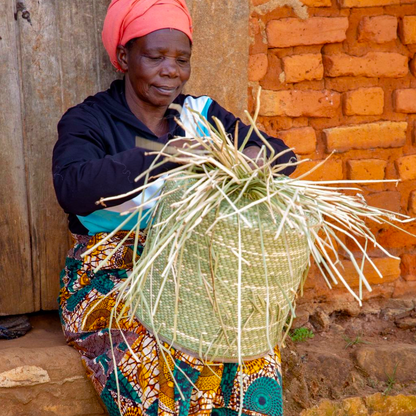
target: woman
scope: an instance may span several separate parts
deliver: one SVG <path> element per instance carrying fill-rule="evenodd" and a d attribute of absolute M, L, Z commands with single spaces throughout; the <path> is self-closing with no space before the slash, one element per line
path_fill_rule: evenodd
<path fill-rule="evenodd" d="M 65 114 L 58 126 L 59 138 L 53 153 L 53 178 L 58 201 L 67 214 L 75 245 L 69 252 L 61 278 L 59 307 L 62 324 L 68 342 L 80 352 L 89 377 L 111 415 L 140 415 L 235 414 L 242 407 L 245 414 L 281 415 L 282 409 L 280 359 L 278 350 L 260 359 L 247 362 L 243 370 L 244 400 L 241 404 L 237 364 L 214 364 L 208 367 L 197 358 L 173 349 L 167 360 L 160 358 L 155 338 L 137 321 L 120 323 L 120 330 L 108 330 L 109 318 L 116 294 L 106 295 L 125 278 L 132 265 L 134 236 L 128 239 L 101 270 L 94 274 L 94 269 L 127 233 L 121 230 L 89 255 L 81 257 L 82 253 L 100 241 L 126 218 L 119 214 L 134 205 L 142 197 L 113 201 L 105 207 L 95 204 L 100 198 L 122 194 L 133 190 L 142 184 L 133 180 L 150 166 L 155 157 L 146 154 L 146 149 L 134 147 L 136 136 L 164 143 L 177 136 L 185 136 L 185 131 L 174 121 L 175 116 L 185 122 L 186 108 L 196 109 L 211 121 L 213 117 L 219 118 L 229 133 L 234 134 L 237 119 L 209 97 L 184 96 L 180 93 L 191 73 L 192 22 L 184 0 L 113 0 L 108 10 L 103 31 L 103 42 L 114 66 L 125 74 L 124 80 L 114 81 L 109 90 L 88 98 Z M 243 152 L 251 158 L 256 158 L 262 143 L 253 133 Z M 280 140 L 268 137 L 276 153 L 287 148 Z M 155 175 L 177 166 L 171 162 L 153 169 Z M 250 128 L 239 122 L 239 141 L 244 138 Z M 287 163 L 294 155 L 290 152 L 281 157 L 280 163 Z M 140 256 L 146 235 L 140 234 L 138 252 Z M 127 222 L 122 230 L 128 230 L 133 225 Z M 288 167 L 284 173 L 289 174 L 293 169 Z M 182 141 L 172 144 L 182 146 Z"/>

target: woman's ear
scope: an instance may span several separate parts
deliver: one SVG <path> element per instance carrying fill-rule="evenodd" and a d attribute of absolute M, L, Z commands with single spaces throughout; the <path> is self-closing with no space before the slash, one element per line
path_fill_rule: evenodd
<path fill-rule="evenodd" d="M 116 54 L 118 63 L 124 72 L 128 71 L 128 52 L 125 46 L 121 45 L 118 45 L 117 48 Z"/>

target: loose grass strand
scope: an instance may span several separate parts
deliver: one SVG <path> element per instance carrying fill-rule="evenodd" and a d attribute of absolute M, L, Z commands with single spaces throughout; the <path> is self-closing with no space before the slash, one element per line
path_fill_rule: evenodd
<path fill-rule="evenodd" d="M 140 220 L 131 232 L 136 232 L 134 247 L 136 252 L 144 206 L 150 202 L 144 200 L 144 191 L 157 179 L 161 178 L 166 182 L 162 192 L 151 195 L 150 199 L 156 206 L 150 211 L 151 219 L 147 232 L 151 233 L 140 261 L 134 253 L 132 271 L 127 279 L 118 287 L 119 293 L 110 318 L 116 322 L 147 313 L 150 318 L 150 328 L 158 344 L 162 359 L 167 359 L 161 326 L 156 320 L 159 309 L 164 305 L 164 294 L 168 285 L 173 284 L 175 296 L 173 334 L 169 342 L 174 348 L 178 340 L 179 313 L 182 296 L 182 284 L 188 277 L 184 275 L 188 243 L 193 235 L 198 235 L 201 241 L 209 240 L 209 274 L 205 276 L 200 258 L 202 252 L 198 245 L 195 250 L 198 261 L 194 273 L 218 321 L 216 339 L 208 340 L 199 332 L 196 353 L 202 361 L 222 358 L 218 344 L 225 342 L 227 353 L 234 351 L 235 360 L 239 365 L 241 404 L 243 399 L 242 372 L 245 358 L 242 337 L 255 313 L 264 313 L 266 346 L 264 353 L 273 350 L 272 334 L 278 333 L 280 345 L 283 343 L 295 314 L 296 291 L 303 286 L 305 270 L 310 266 L 309 256 L 298 271 L 289 248 L 291 236 L 295 236 L 305 246 L 328 285 L 342 283 L 353 297 L 361 304 L 364 288 L 372 290 L 364 274 L 366 261 L 382 277 L 376 265 L 367 253 L 368 244 L 374 245 L 393 258 L 378 242 L 367 225 L 369 221 L 402 229 L 402 224 L 414 220 L 404 215 L 368 206 L 356 185 L 395 181 L 355 181 L 352 187 L 345 186 L 350 181 L 332 181 L 316 182 L 302 179 L 324 163 L 328 158 L 298 178 L 290 178 L 280 174 L 289 164 L 276 163 L 289 149 L 277 154 L 258 129 L 255 123 L 258 113 L 258 105 L 254 117 L 248 116 L 251 125 L 249 133 L 238 147 L 238 136 L 233 142 L 219 120 L 215 119 L 215 127 L 194 111 L 188 109 L 194 125 L 206 127 L 206 137 L 199 126 L 190 130 L 180 123 L 190 137 L 189 145 L 173 154 L 168 153 L 165 146 L 157 155 L 150 168 L 135 179 L 144 179 L 144 184 L 137 189 L 121 196 L 102 198 L 101 203 L 143 192 L 141 203 L 116 230 L 109 234 L 100 244 L 108 240 L 136 214 Z M 218 299 L 217 291 L 221 290 L 233 296 L 233 290 L 219 272 L 221 263 L 214 238 L 217 229 L 226 222 L 237 223 L 237 233 L 234 246 L 229 246 L 230 258 L 237 261 L 236 279 L 237 295 L 235 313 L 226 310 Z M 264 243 L 266 232 L 262 211 L 267 213 L 273 234 L 285 247 L 283 254 L 287 261 L 287 274 L 294 281 L 299 278 L 299 286 L 285 288 L 269 269 L 267 248 Z M 266 297 L 252 295 L 253 310 L 243 319 L 243 268 L 258 267 L 263 269 Z M 245 227 L 250 230 L 257 226 L 260 242 L 257 250 L 262 261 L 254 265 L 243 247 L 242 232 Z M 263 166 L 253 163 L 242 151 L 254 130 L 264 144 L 258 153 L 265 161 Z M 342 274 L 343 259 L 349 259 L 358 276 L 358 294 L 351 288 Z M 151 174 L 152 169 L 166 162 L 172 162 L 180 164 L 165 177 Z M 343 240 L 347 236 L 363 255 L 361 261 L 357 262 L 353 253 Z M 279 294 L 280 303 L 272 304 L 271 281 Z M 161 255 L 165 258 L 164 266 L 158 271 L 155 265 Z M 201 235 L 201 226 L 208 217 L 212 221 Z M 150 284 L 151 299 L 146 299 L 145 288 Z M 104 261 L 108 259 L 127 238 L 129 233 Z M 94 246 L 82 255 L 87 255 L 97 248 Z M 345 255 L 338 254 L 337 247 L 341 247 Z M 286 322 L 289 313 L 289 321 L 285 328 L 280 322 Z M 175 194 L 181 196 L 169 203 Z M 183 395 L 175 380 L 179 395 Z M 193 151 L 202 146 L 203 152 Z M 346 190 L 356 194 L 347 196 Z M 359 241 L 364 238 L 364 247 Z M 270 156 L 266 160 L 266 149 Z M 256 216 L 249 215 L 254 210 Z"/>

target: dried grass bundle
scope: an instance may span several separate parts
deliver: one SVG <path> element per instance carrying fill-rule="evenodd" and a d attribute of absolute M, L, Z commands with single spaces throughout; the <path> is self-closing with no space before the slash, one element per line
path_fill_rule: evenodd
<path fill-rule="evenodd" d="M 251 328 L 251 344 L 261 344 L 258 354 L 272 350 L 276 342 L 282 343 L 293 318 L 296 292 L 301 287 L 312 257 L 330 287 L 341 282 L 360 304 L 363 286 L 372 291 L 362 271 L 366 261 L 383 277 L 366 251 L 369 244 L 377 247 L 387 255 L 393 257 L 379 245 L 366 223 L 370 220 L 399 227 L 395 224 L 411 221 L 409 217 L 369 206 L 356 188 L 346 187 L 348 181 L 316 182 L 286 177 L 280 173 L 287 165 L 275 164 L 279 157 L 257 129 L 256 124 L 257 110 L 253 120 L 247 112 L 252 128 L 239 149 L 226 132 L 218 119 L 213 127 L 197 113 L 191 112 L 195 126 L 203 126 L 209 134 L 202 136 L 199 127 L 187 132 L 191 138 L 187 147 L 181 149 L 165 146 L 159 151 L 153 165 L 136 180 L 145 177 L 144 185 L 128 194 L 102 199 L 106 201 L 127 196 L 147 189 L 156 177 L 151 177 L 152 168 L 166 161 L 178 162 L 180 166 L 169 172 L 162 192 L 151 197 L 157 203 L 153 213 L 145 250 L 139 261 L 135 257 L 133 270 L 127 280 L 118 288 L 119 296 L 115 311 L 121 303 L 125 305 L 114 321 L 136 314 L 158 339 L 162 353 L 165 349 L 162 341 L 184 348 L 204 359 L 217 360 L 232 360 L 240 363 L 256 354 L 247 346 L 246 333 L 254 314 L 259 314 L 263 323 L 259 333 Z M 353 263 L 359 277 L 359 290 L 356 294 L 341 275 L 338 246 Z M 259 157 L 264 161 L 263 165 L 249 159 L 242 151 L 253 129 L 265 144 L 259 151 Z M 351 250 L 345 245 L 342 236 L 349 237 L 363 254 L 358 262 Z M 180 323 L 192 319 L 198 323 L 195 327 L 196 334 L 183 333 L 184 324 Z M 127 216 L 126 221 L 138 212 L 138 228 L 143 215 L 143 206 L 150 201 L 143 200 L 143 204 Z M 258 282 L 250 287 L 250 272 L 259 275 L 263 286 L 260 292 Z M 205 320 L 211 318 L 216 334 L 207 336 Z M 183 304 L 193 302 L 194 311 L 184 316 Z M 227 234 L 220 230 L 225 223 L 233 232 Z M 276 270 L 274 263 L 282 263 L 283 271 Z M 233 307 L 225 308 L 227 294 Z M 355 195 L 344 194 L 346 189 L 355 191 Z M 202 315 L 201 310 L 208 308 L 210 313 Z M 192 348 L 185 341 L 192 338 Z M 230 270 L 225 271 L 227 262 L 231 264 Z M 191 277 L 193 282 L 191 286 L 186 285 Z M 280 257 L 274 255 L 276 246 Z M 266 148 L 271 155 L 266 159 Z M 159 314 L 164 309 L 169 313 Z M 358 181 L 364 183 L 377 181 Z"/>

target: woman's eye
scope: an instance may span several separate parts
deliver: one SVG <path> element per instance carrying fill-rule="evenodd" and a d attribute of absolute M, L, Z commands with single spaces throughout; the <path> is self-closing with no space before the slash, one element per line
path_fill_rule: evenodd
<path fill-rule="evenodd" d="M 179 60 L 178 58 L 178 63 L 182 65 L 185 65 L 189 63 L 189 59 L 184 58 L 180 58 Z"/>
<path fill-rule="evenodd" d="M 148 59 L 154 62 L 157 62 L 162 60 L 163 58 L 160 56 L 147 56 Z"/>

